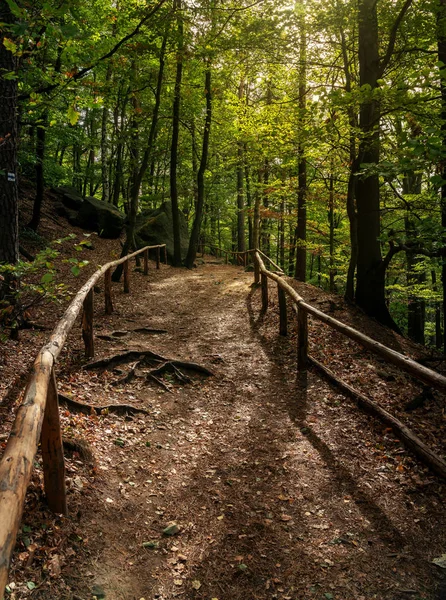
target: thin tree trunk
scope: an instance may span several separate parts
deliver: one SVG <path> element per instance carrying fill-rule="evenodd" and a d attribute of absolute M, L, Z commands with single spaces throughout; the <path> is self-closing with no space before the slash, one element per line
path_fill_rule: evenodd
<path fill-rule="evenodd" d="M 180 117 L 181 89 L 183 66 L 183 53 L 184 49 L 183 30 L 183 18 L 181 12 L 182 7 L 181 0 L 174 0 L 174 7 L 177 11 L 178 41 L 176 68 L 176 73 L 173 108 L 172 123 L 172 133 L 170 163 L 170 193 L 172 208 L 173 234 L 174 244 L 173 265 L 177 267 L 181 265 L 182 258 L 181 253 L 181 244 L 180 223 L 178 197 L 177 177 L 178 165 L 178 150 Z"/>
<path fill-rule="evenodd" d="M 211 127 L 212 111 L 211 78 L 211 67 L 208 63 L 205 73 L 206 114 L 203 137 L 202 151 L 200 164 L 197 176 L 197 190 L 198 194 L 197 203 L 192 229 L 190 237 L 189 246 L 185 262 L 187 268 L 192 268 L 196 257 L 197 246 L 200 234 L 201 222 L 203 213 L 204 199 L 205 193 L 204 176 L 207 165 Z"/>

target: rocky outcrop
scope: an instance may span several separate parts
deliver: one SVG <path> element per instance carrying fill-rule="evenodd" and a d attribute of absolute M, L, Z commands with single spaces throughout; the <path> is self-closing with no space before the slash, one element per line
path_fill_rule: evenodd
<path fill-rule="evenodd" d="M 125 215 L 113 205 L 90 196 L 84 199 L 80 208 L 77 218 L 78 225 L 84 228 L 97 231 L 100 237 L 113 239 L 119 237 L 123 228 L 125 221 Z"/>
<path fill-rule="evenodd" d="M 136 240 L 138 247 L 143 247 L 149 245 L 166 244 L 168 257 L 169 259 L 173 259 L 173 233 L 172 208 L 170 202 L 164 202 L 159 208 L 151 210 L 145 210 L 137 216 L 136 233 Z M 181 211 L 180 214 L 180 223 L 181 243 L 182 257 L 185 258 L 188 249 L 189 235 L 186 219 Z"/>
<path fill-rule="evenodd" d="M 79 211 L 83 203 L 83 199 L 79 192 L 73 187 L 67 186 L 62 186 L 54 189 L 54 192 L 59 195 L 61 203 L 67 208 L 71 210 Z"/>

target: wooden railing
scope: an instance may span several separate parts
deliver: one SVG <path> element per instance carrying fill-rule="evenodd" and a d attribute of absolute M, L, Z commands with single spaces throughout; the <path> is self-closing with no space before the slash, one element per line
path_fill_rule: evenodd
<path fill-rule="evenodd" d="M 277 283 L 279 306 L 279 331 L 281 335 L 287 335 L 287 310 L 286 295 L 290 298 L 297 313 L 297 368 L 299 372 L 305 372 L 310 362 L 348 394 L 354 397 L 360 406 L 381 419 L 396 431 L 402 442 L 406 444 L 426 464 L 441 477 L 446 478 L 446 462 L 436 454 L 398 419 L 380 407 L 374 402 L 335 376 L 333 372 L 308 354 L 308 319 L 309 315 L 339 332 L 408 373 L 415 378 L 441 391 L 446 391 L 446 377 L 387 347 L 364 334 L 324 313 L 306 302 L 280 275 L 267 270 L 259 251 L 253 251 L 255 265 L 254 276 L 255 283 L 261 283 L 261 291 L 262 311 L 266 312 L 268 308 L 268 279 Z"/>
<path fill-rule="evenodd" d="M 149 250 L 156 250 L 156 265 L 159 270 L 161 249 L 164 253 L 164 260 L 167 264 L 167 255 L 166 244 L 154 246 L 148 246 L 118 260 L 108 263 L 96 272 L 79 290 L 55 328 L 47 344 L 41 348 L 34 363 L 25 391 L 23 401 L 17 412 L 0 465 L 0 598 L 3 598 L 8 575 L 9 565 L 22 515 L 26 492 L 29 483 L 38 446 L 40 440 L 42 453 L 45 490 L 49 508 L 56 513 L 67 514 L 64 458 L 60 425 L 55 367 L 56 361 L 79 314 L 82 309 L 82 335 L 85 346 L 85 354 L 88 359 L 94 356 L 93 318 L 94 286 L 101 277 L 105 277 L 104 293 L 106 314 L 111 314 L 113 310 L 111 290 L 111 270 L 120 264 L 124 264 L 124 293 L 130 293 L 130 280 L 129 259 L 143 253 L 144 265 L 143 269 L 144 275 L 148 275 L 148 266 Z"/>

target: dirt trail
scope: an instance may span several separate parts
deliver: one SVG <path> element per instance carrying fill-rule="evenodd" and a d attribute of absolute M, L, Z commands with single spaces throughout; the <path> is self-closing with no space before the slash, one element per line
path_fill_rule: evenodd
<path fill-rule="evenodd" d="M 171 380 L 172 394 L 139 378 L 126 386 L 111 386 L 121 374 L 90 372 L 67 375 L 61 389 L 91 403 L 124 402 L 148 409 L 149 413 L 125 419 L 111 414 L 92 418 L 82 425 L 94 450 L 98 467 L 91 473 L 77 460 L 68 460 L 71 507 L 79 510 L 58 526 L 74 528 L 61 552 L 62 570 L 59 579 L 48 579 L 33 597 L 90 600 L 94 595 L 112 600 L 169 599 L 232 600 L 280 599 L 355 600 L 410 598 L 420 600 L 439 598 L 439 569 L 429 562 L 444 552 L 445 510 L 436 483 L 420 490 L 399 472 L 382 467 L 380 443 L 395 444 L 393 440 L 382 442 L 383 431 L 311 371 L 305 379 L 296 380 L 294 336 L 279 338 L 276 306 L 264 319 L 260 314 L 260 291 L 251 287 L 252 275 L 236 267 L 212 264 L 190 271 L 163 268 L 146 279 L 135 273 L 131 284 L 138 293 L 129 298 L 117 293 L 115 314 L 105 320 L 98 307 L 98 323 L 103 332 L 144 326 L 167 329 L 167 335 L 130 334 L 112 343 L 98 340 L 98 357 L 131 348 L 148 348 L 168 357 L 201 363 L 214 371 L 214 377 L 206 378 L 190 373 L 194 383 L 181 385 Z M 180 529 L 174 536 L 163 535 L 163 530 L 173 521 Z M 75 425 L 72 417 L 65 416 L 65 429 Z"/>

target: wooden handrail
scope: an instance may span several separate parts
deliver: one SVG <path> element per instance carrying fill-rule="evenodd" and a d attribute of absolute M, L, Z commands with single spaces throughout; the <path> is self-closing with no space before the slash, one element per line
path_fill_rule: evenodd
<path fill-rule="evenodd" d="M 323 312 L 309 304 L 282 278 L 276 274 L 267 270 L 259 254 L 255 253 L 256 258 L 259 262 L 260 272 L 265 274 L 269 278 L 274 280 L 292 299 L 300 309 L 309 314 L 350 338 L 354 340 L 366 348 L 388 360 L 388 361 L 404 370 L 420 380 L 442 391 L 446 391 L 446 378 L 438 373 L 395 351 L 336 319 L 327 315 Z"/>
<path fill-rule="evenodd" d="M 446 480 L 446 462 L 429 448 L 399 420 L 344 382 L 335 377 L 331 371 L 308 354 L 308 314 L 360 344 L 366 348 L 407 372 L 412 376 L 442 391 L 446 391 L 446 377 L 430 369 L 374 340 L 366 335 L 324 313 L 306 302 L 282 277 L 266 269 L 259 252 L 254 253 L 255 268 L 255 282 L 258 283 L 257 274 L 260 275 L 262 291 L 262 313 L 268 309 L 268 278 L 277 283 L 279 296 L 280 334 L 286 335 L 287 323 L 286 304 L 283 298 L 283 293 L 287 294 L 292 300 L 297 313 L 297 365 L 298 371 L 306 371 L 310 362 L 314 365 L 346 392 L 354 396 L 360 406 L 382 419 L 394 429 L 402 441 L 409 447 L 434 471 Z"/>
<path fill-rule="evenodd" d="M 105 296 L 107 315 L 113 310 L 110 293 L 111 288 L 110 281 L 111 269 L 142 253 L 146 256 L 144 273 L 147 274 L 146 257 L 150 249 L 157 249 L 157 265 L 159 269 L 160 248 L 165 248 L 164 257 L 167 263 L 166 244 L 145 247 L 122 258 L 106 264 L 92 275 L 77 293 L 53 331 L 47 344 L 41 348 L 34 363 L 26 388 L 23 402 L 18 409 L 0 464 L 0 598 L 3 598 L 8 576 L 9 565 L 22 515 L 26 492 L 30 479 L 37 449 L 42 433 L 42 452 L 45 487 L 49 507 L 56 512 L 66 513 L 65 472 L 57 400 L 57 387 L 54 368 L 55 363 L 80 312 L 84 309 L 82 332 L 88 357 L 95 353 L 92 342 L 93 328 L 93 319 L 92 290 L 99 279 L 106 274 Z"/>

